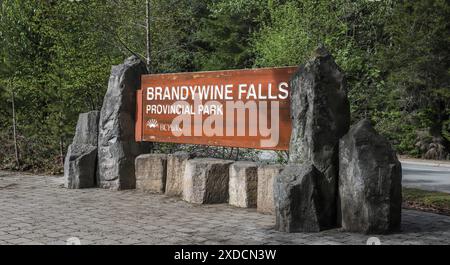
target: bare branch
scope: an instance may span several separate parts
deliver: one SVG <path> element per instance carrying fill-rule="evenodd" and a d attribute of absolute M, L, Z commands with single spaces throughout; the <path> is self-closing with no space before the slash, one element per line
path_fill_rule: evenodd
<path fill-rule="evenodd" d="M 118 34 L 115 34 L 115 37 L 122 46 L 128 51 L 132 54 L 138 57 L 142 60 L 145 60 L 146 58 L 146 57 L 139 53 L 134 51 L 127 45 L 126 44 L 120 37 Z"/>

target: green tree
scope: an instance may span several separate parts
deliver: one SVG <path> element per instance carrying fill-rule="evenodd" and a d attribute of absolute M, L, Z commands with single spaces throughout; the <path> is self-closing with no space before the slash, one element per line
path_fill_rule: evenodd
<path fill-rule="evenodd" d="M 208 13 L 199 20 L 199 29 L 195 32 L 196 44 L 198 48 L 195 56 L 196 68 L 203 70 L 220 70 L 225 69 L 248 68 L 252 67 L 254 58 L 251 48 L 251 40 L 253 33 L 257 31 L 264 13 L 264 8 L 266 4 L 262 1 L 222 0 L 223 1 L 210 2 L 207 9 Z"/>
<path fill-rule="evenodd" d="M 46 115 L 49 111 L 48 105 L 50 101 L 49 95 L 46 88 L 49 83 L 46 74 L 51 71 L 50 63 L 52 55 L 50 48 L 53 42 L 42 33 L 41 23 L 47 16 L 47 11 L 52 3 L 44 1 L 29 2 L 10 0 L 6 0 L 1 3 L 2 12 L 0 29 L 2 53 L 2 66 L 0 82 L 0 86 L 9 90 L 5 93 L 9 95 L 13 92 L 17 95 L 16 99 L 18 132 L 21 148 L 25 161 L 29 158 L 34 159 L 34 154 L 30 154 L 27 150 L 31 145 L 36 143 L 39 138 L 39 133 L 47 129 L 45 122 Z M 9 102 L 5 107 L 8 114 L 12 113 Z M 29 137 L 25 137 L 25 132 L 29 133 Z M 9 121 L 6 126 L 10 127 L 11 123 Z M 46 149 L 44 143 L 41 149 Z"/>
<path fill-rule="evenodd" d="M 450 120 L 450 60 L 449 56 L 450 38 L 450 24 L 448 19 L 450 15 L 450 6 L 447 0 L 427 0 L 423 1 L 415 0 L 413 1 L 400 1 L 395 4 L 394 12 L 386 24 L 386 31 L 390 37 L 389 44 L 385 46 L 384 53 L 381 62 L 382 67 L 386 72 L 386 80 L 388 88 L 395 92 L 396 99 L 394 109 L 400 114 L 393 120 L 397 129 L 390 132 L 391 138 L 400 143 L 403 149 L 424 153 L 431 158 L 445 158 L 445 154 L 450 150 L 450 132 L 449 128 Z M 419 150 L 413 150 L 416 143 Z M 407 128 L 408 132 L 398 131 Z M 426 132 L 418 135 L 421 130 Z"/>

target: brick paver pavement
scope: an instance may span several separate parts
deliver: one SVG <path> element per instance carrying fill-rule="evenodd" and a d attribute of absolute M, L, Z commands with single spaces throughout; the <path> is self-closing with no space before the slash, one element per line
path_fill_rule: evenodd
<path fill-rule="evenodd" d="M 273 230 L 274 216 L 257 213 L 254 209 L 240 209 L 223 204 L 196 206 L 177 199 L 159 195 L 144 194 L 134 190 L 126 191 L 113 191 L 98 189 L 70 190 L 64 189 L 61 184 L 61 178 L 49 176 L 39 176 L 0 171 L 0 244 L 66 244 L 68 238 L 75 237 L 79 238 L 82 244 L 365 244 L 369 236 L 358 234 L 342 232 L 337 229 L 316 233 L 281 233 Z M 403 210 L 402 233 L 378 236 L 383 244 L 450 244 L 450 217 L 410 210 Z"/>

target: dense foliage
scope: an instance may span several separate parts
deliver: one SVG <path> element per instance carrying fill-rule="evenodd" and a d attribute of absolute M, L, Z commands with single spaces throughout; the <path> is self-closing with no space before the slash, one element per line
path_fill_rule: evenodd
<path fill-rule="evenodd" d="M 151 0 L 151 71 L 155 73 L 295 65 L 302 63 L 320 42 L 327 47 L 346 74 L 354 121 L 366 117 L 371 118 L 379 131 L 389 138 L 399 153 L 436 159 L 448 159 L 450 148 L 449 22 L 450 8 L 447 0 L 374 1 L 366 0 L 353 1 L 349 0 L 198 0 Z M 15 167 L 14 144 L 12 117 L 12 100 L 14 96 L 20 169 L 60 171 L 64 153 L 72 137 L 78 113 L 100 108 L 111 65 L 119 63 L 132 54 L 146 57 L 145 1 L 138 0 L 64 1 L 46 0 L 42 1 L 0 0 L 0 167 Z M 232 150 L 227 150 L 227 154 L 233 154 Z"/>

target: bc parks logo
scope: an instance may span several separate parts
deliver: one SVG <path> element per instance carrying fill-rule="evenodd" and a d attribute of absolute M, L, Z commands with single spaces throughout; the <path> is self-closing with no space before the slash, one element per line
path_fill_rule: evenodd
<path fill-rule="evenodd" d="M 146 125 L 149 129 L 153 129 L 158 127 L 158 121 L 154 119 L 151 119 L 147 121 Z"/>
<path fill-rule="evenodd" d="M 147 127 L 150 129 L 158 129 L 158 127 L 160 131 L 181 132 L 181 128 L 178 127 L 180 126 L 169 124 L 161 124 L 155 119 L 149 119 L 146 124 L 146 128 Z"/>

